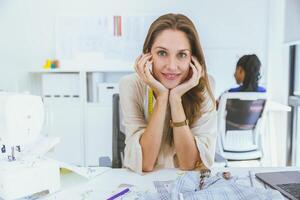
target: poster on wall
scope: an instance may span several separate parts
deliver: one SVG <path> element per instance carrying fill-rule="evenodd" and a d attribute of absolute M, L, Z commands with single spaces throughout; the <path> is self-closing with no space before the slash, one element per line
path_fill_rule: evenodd
<path fill-rule="evenodd" d="M 156 16 L 117 16 L 59 16 L 56 20 L 56 32 L 55 36 L 56 44 L 56 58 L 60 60 L 61 66 L 63 68 L 77 67 L 92 68 L 110 68 L 117 65 L 124 68 L 131 67 L 136 57 L 142 52 L 142 48 L 145 36 L 150 25 Z"/>

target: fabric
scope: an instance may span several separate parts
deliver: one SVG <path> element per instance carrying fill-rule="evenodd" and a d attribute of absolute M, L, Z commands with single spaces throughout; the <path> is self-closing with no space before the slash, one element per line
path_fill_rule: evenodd
<path fill-rule="evenodd" d="M 236 183 L 235 179 L 226 180 L 222 177 L 218 176 L 214 176 L 209 178 L 206 178 L 204 182 L 204 186 L 202 190 L 199 189 L 199 185 L 200 179 L 199 172 L 187 172 L 176 180 L 173 186 L 171 194 L 169 199 L 180 199 L 180 194 L 184 200 L 199 200 L 197 199 L 206 200 L 240 200 L 256 200 L 260 199 L 267 200 L 283 200 L 284 198 L 278 191 L 270 189 L 257 188 Z"/>
<path fill-rule="evenodd" d="M 147 111 L 148 111 L 148 86 L 135 74 L 131 74 L 122 78 L 119 83 L 120 87 L 119 89 L 121 109 L 123 116 L 122 122 L 125 128 L 126 140 L 125 138 L 124 162 L 124 166 L 138 173 L 142 174 L 142 150 L 139 142 L 141 137 L 147 126 L 149 118 Z M 199 151 L 201 160 L 203 165 L 208 168 L 211 167 L 214 161 L 216 139 L 217 135 L 217 113 L 214 107 L 214 103 L 209 96 L 207 92 L 205 92 L 205 101 L 201 109 L 203 115 L 194 124 L 190 126 L 192 134 L 193 134 Z M 177 161 L 174 147 L 170 147 L 164 139 L 163 139 L 157 161 L 156 160 L 155 168 L 171 168 L 178 167 L 178 163 Z M 170 109 L 168 109 L 166 118 L 163 138 L 165 137 L 168 131 L 166 131 L 169 125 L 170 113 Z M 152 104 L 155 105 L 155 98 Z"/>

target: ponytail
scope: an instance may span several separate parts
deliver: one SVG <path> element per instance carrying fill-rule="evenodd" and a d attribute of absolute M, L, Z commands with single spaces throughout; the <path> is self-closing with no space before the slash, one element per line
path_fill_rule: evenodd
<path fill-rule="evenodd" d="M 245 72 L 245 77 L 243 83 L 241 92 L 242 91 L 249 92 L 253 92 L 257 91 L 258 87 L 258 83 L 261 77 L 260 72 L 261 63 L 258 57 L 254 54 L 250 55 L 245 55 L 241 57 L 237 63 L 237 66 L 242 67 Z"/>

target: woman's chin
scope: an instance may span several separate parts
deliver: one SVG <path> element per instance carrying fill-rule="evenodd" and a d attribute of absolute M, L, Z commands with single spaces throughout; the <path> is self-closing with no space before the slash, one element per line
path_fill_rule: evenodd
<path fill-rule="evenodd" d="M 180 81 L 163 81 L 162 83 L 166 88 L 170 90 L 176 87 L 180 84 Z"/>

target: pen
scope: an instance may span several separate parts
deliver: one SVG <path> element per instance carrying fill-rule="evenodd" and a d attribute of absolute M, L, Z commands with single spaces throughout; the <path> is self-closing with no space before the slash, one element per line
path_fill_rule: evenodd
<path fill-rule="evenodd" d="M 253 183 L 251 171 L 249 169 L 249 178 L 251 186 L 252 187 L 253 187 Z"/>
<path fill-rule="evenodd" d="M 116 199 L 116 198 L 121 196 L 125 194 L 130 191 L 129 188 L 125 188 L 125 189 L 115 194 L 107 199 L 108 200 L 112 200 Z"/>

